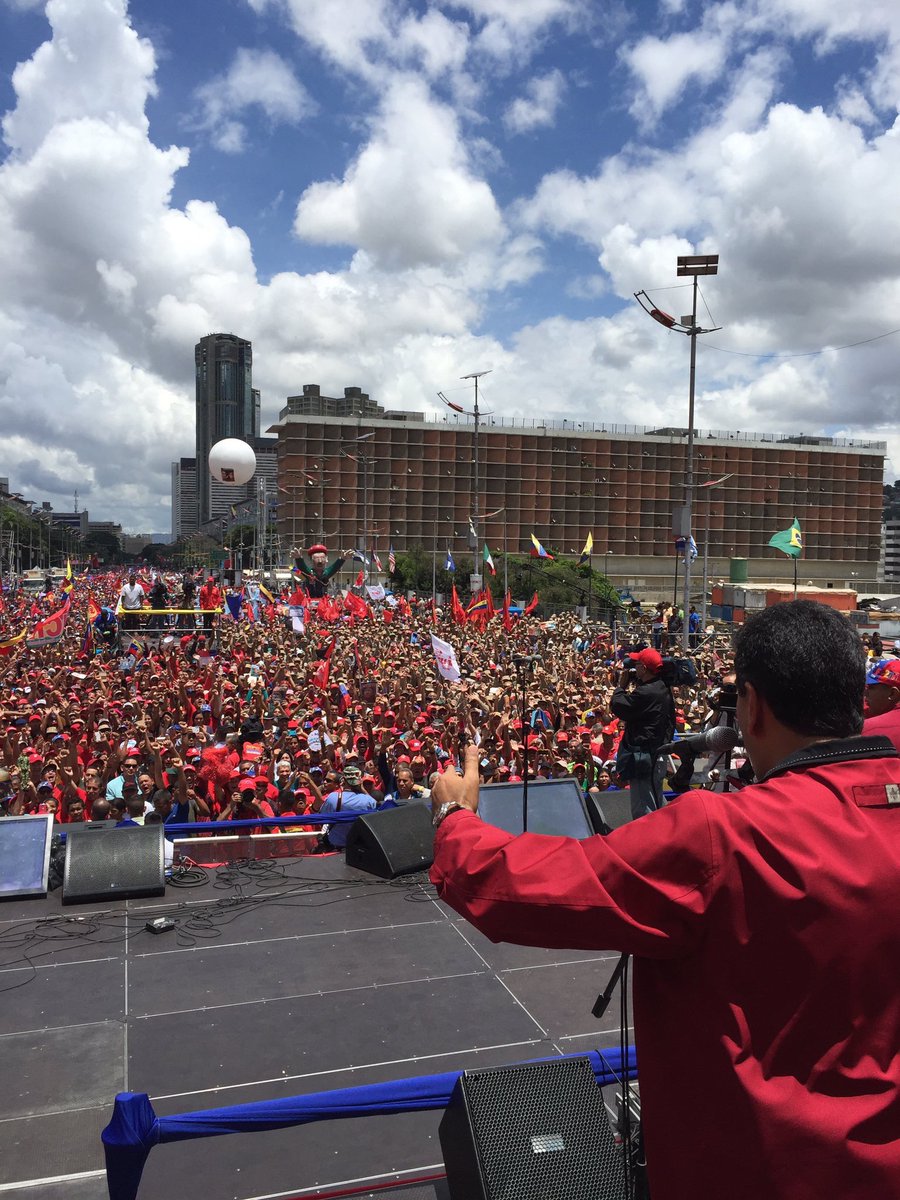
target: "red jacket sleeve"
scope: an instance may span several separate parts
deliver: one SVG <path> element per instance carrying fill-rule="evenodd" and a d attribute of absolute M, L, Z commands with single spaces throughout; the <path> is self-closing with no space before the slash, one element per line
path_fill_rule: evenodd
<path fill-rule="evenodd" d="M 582 840 L 525 833 L 516 838 L 464 811 L 451 813 L 438 828 L 431 876 L 441 898 L 494 941 L 560 948 L 615 949 L 652 958 L 672 958 L 689 952 L 701 936 L 701 917 L 709 903 L 718 865 L 705 805 L 699 792 L 604 836 Z"/>

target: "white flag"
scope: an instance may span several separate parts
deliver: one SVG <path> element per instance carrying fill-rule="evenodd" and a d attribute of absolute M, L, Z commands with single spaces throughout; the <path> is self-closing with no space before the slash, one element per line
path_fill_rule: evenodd
<path fill-rule="evenodd" d="M 372 601 L 383 601 L 386 594 L 383 585 L 377 584 L 373 585 L 367 585 L 366 590 Z"/>
<path fill-rule="evenodd" d="M 305 614 L 303 606 L 288 606 L 288 613 L 291 619 L 292 628 L 293 632 L 300 634 L 305 633 Z"/>
<path fill-rule="evenodd" d="M 437 637 L 432 633 L 431 639 L 438 670 L 442 677 L 452 682 L 459 681 L 461 675 L 454 649 L 450 644 Z"/>

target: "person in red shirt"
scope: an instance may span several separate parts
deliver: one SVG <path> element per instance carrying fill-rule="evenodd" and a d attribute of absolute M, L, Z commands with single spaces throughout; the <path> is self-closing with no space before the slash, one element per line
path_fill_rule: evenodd
<path fill-rule="evenodd" d="M 862 732 L 868 736 L 880 734 L 889 738 L 896 748 L 900 751 L 900 659 L 884 659 L 870 666 L 866 679 L 865 708 L 866 718 Z"/>
<path fill-rule="evenodd" d="M 214 610 L 222 608 L 224 601 L 224 596 L 213 576 L 209 576 L 200 590 L 199 599 L 201 610 Z M 206 611 L 202 617 L 203 628 L 210 629 L 214 622 L 212 612 Z"/>
<path fill-rule="evenodd" d="M 752 615 L 736 635 L 737 721 L 758 782 L 732 794 L 691 791 L 674 803 L 603 836 L 579 840 L 526 833 L 515 837 L 478 819 L 478 751 L 468 750 L 465 777 L 446 772 L 434 785 L 435 858 L 431 876 L 440 897 L 494 941 L 571 949 L 616 949 L 634 955 L 633 993 L 647 1167 L 653 1200 L 724 1196 L 732 1200 L 860 1200 L 900 1198 L 900 993 L 895 980 L 900 943 L 900 755 L 885 736 L 863 737 L 864 650 L 855 631 L 838 612 L 813 602 L 794 600 Z M 699 1144 L 697 1130 L 715 1131 Z"/>
<path fill-rule="evenodd" d="M 219 820 L 251 820 L 255 818 L 272 818 L 275 814 L 267 800 L 257 797 L 256 782 L 251 778 L 245 778 L 240 780 L 232 791 L 228 802 L 220 815 Z M 260 834 L 274 827 L 256 826 L 236 831 L 241 833 Z"/>

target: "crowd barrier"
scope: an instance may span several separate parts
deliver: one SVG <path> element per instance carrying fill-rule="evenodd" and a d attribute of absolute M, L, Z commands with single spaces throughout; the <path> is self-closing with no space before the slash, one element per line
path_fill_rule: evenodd
<path fill-rule="evenodd" d="M 157 1116 L 146 1093 L 125 1092 L 117 1094 L 111 1119 L 102 1133 L 110 1200 L 136 1200 L 143 1170 L 152 1147 L 166 1143 L 238 1133 L 250 1133 L 292 1127 L 318 1121 L 446 1108 L 460 1072 L 455 1071 L 388 1082 L 161 1117 Z M 622 1058 L 618 1048 L 562 1057 L 589 1058 L 598 1087 L 621 1083 Z M 637 1062 L 633 1046 L 626 1053 L 628 1075 L 635 1079 Z M 540 1058 L 529 1062 L 556 1061 Z"/>

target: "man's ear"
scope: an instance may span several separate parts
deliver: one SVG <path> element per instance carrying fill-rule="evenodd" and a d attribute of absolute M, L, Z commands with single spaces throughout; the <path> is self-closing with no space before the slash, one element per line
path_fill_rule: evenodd
<path fill-rule="evenodd" d="M 752 683 L 745 682 L 742 696 L 745 712 L 744 733 L 757 736 L 762 736 L 765 724 L 766 707 L 758 692 Z"/>

